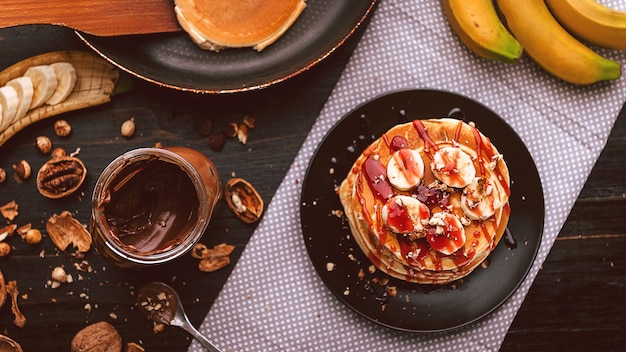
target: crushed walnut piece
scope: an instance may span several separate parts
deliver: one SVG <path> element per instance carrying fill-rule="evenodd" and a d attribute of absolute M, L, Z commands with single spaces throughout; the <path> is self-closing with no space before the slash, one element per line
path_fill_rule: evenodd
<path fill-rule="evenodd" d="M 207 272 L 212 272 L 220 269 L 230 264 L 230 260 L 229 256 L 235 248 L 234 246 L 224 243 L 217 245 L 212 248 L 207 248 L 203 243 L 199 243 L 194 246 L 191 252 L 192 257 L 200 260 L 198 267 L 199 267 L 200 271 Z"/>
<path fill-rule="evenodd" d="M 6 239 L 8 237 L 12 236 L 15 231 L 16 231 L 17 227 L 18 226 L 14 224 L 10 224 L 0 228 L 0 241 L 2 241 Z"/>
<path fill-rule="evenodd" d="M 87 229 L 67 211 L 63 211 L 60 215 L 55 214 L 49 218 L 46 224 L 46 228 L 50 237 L 55 245 L 62 251 L 66 249 L 71 244 L 78 249 L 79 252 L 86 252 L 90 249 L 92 241 L 91 236 Z"/>
<path fill-rule="evenodd" d="M 0 212 L 4 218 L 8 219 L 9 221 L 13 221 L 18 214 L 18 209 L 19 207 L 17 203 L 13 200 L 1 206 L 0 207 Z"/>

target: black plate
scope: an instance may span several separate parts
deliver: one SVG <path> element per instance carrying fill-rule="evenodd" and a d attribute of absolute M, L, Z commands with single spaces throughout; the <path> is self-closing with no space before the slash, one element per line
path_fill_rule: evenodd
<path fill-rule="evenodd" d="M 411 90 L 392 93 L 373 100 L 355 109 L 336 124 L 321 143 L 311 161 L 304 181 L 301 199 L 301 217 L 304 240 L 313 265 L 326 286 L 344 303 L 362 316 L 384 326 L 404 331 L 419 332 L 440 332 L 460 327 L 478 320 L 491 312 L 507 300 L 523 281 L 533 263 L 541 241 L 545 213 L 542 187 L 535 164 L 523 142 L 510 126 L 490 109 L 468 98 L 448 92 L 432 90 Z M 333 188 L 344 179 L 363 147 L 396 124 L 410 120 L 448 116 L 452 109 L 459 109 L 488 137 L 504 156 L 509 168 L 512 182 L 510 203 L 511 211 L 507 234 L 490 256 L 486 268 L 479 267 L 459 283 L 444 286 L 409 283 L 391 277 L 379 271 L 371 275 L 367 270 L 371 263 L 351 237 L 347 219 L 333 211 L 343 209 Z M 388 286 L 394 286 L 398 289 L 395 298 L 387 295 L 383 286 L 374 282 L 374 278 L 389 279 Z M 327 263 L 335 263 L 334 271 L 327 270 Z M 366 276 L 361 279 L 358 274 L 361 268 Z"/>
<path fill-rule="evenodd" d="M 364 20 L 373 8 L 377 0 L 308 0 L 305 10 L 290 29 L 277 41 L 259 53 L 250 48 L 224 50 L 218 53 L 202 50 L 191 41 L 185 32 L 161 34 L 140 35 L 113 37 L 99 37 L 82 33 L 77 33 L 91 48 L 118 67 L 138 77 L 154 83 L 172 88 L 205 93 L 221 93 L 242 91 L 262 88 L 280 82 L 308 69 L 326 57 L 342 44 Z"/>

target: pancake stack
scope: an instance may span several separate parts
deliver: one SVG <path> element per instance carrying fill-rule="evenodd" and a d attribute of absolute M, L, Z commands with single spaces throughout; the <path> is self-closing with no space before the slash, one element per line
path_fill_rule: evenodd
<path fill-rule="evenodd" d="M 269 45 L 273 43 L 284 34 L 300 15 L 306 6 L 304 0 L 175 0 L 175 12 L 179 23 L 197 45 L 206 50 L 217 51 L 227 48 L 251 47 L 260 52 Z"/>
<path fill-rule="evenodd" d="M 466 276 L 482 263 L 499 242 L 506 228 L 509 216 L 510 175 L 504 159 L 490 140 L 471 124 L 452 118 L 415 120 L 394 126 L 363 151 L 340 186 L 339 195 L 355 241 L 378 269 L 396 278 L 422 284 L 446 284 Z"/>

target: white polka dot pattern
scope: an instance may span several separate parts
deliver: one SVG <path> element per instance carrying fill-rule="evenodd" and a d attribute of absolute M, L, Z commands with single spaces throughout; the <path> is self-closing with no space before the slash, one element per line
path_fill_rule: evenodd
<path fill-rule="evenodd" d="M 575 87 L 553 78 L 526 57 L 514 65 L 493 62 L 478 57 L 463 47 L 448 26 L 438 1 L 384 0 L 380 4 L 366 32 L 278 190 L 233 272 L 201 327 L 202 331 L 226 351 L 460 351 L 497 351 L 512 321 L 604 145 L 626 96 L 626 79 L 585 87 Z M 334 123 L 357 105 L 389 91 L 409 88 L 432 88 L 453 91 L 477 100 L 499 114 L 515 129 L 529 149 L 537 165 L 544 189 L 546 212 L 543 241 L 536 260 L 523 284 L 505 304 L 483 320 L 464 328 L 447 333 L 428 336 L 403 333 L 379 326 L 362 318 L 338 301 L 324 285 L 311 264 L 303 241 L 299 218 L 299 198 L 306 167 L 317 146 Z M 595 50 L 626 65 L 626 52 Z M 626 5 L 619 0 L 602 0 L 607 5 L 626 10 Z M 189 351 L 202 351 L 200 344 L 193 342 Z"/>

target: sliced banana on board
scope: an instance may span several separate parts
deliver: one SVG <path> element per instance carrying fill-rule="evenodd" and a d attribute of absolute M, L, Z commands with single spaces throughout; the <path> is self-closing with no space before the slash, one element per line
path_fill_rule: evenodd
<path fill-rule="evenodd" d="M 0 89 L 0 104 L 2 107 L 2 111 L 0 112 L 2 119 L 0 123 L 0 128 L 4 128 L 10 124 L 14 119 L 18 109 L 19 103 L 18 95 L 16 91 L 13 87 L 9 86 L 2 86 Z"/>
<path fill-rule="evenodd" d="M 18 119 L 22 118 L 29 111 L 31 102 L 32 102 L 34 91 L 32 80 L 30 78 L 22 76 L 9 81 L 6 85 L 14 88 L 17 94 L 17 97 L 19 102 L 16 114 L 12 122 L 14 122 Z"/>
<path fill-rule="evenodd" d="M 24 76 L 30 78 L 33 84 L 34 90 L 33 98 L 30 107 L 32 109 L 39 107 L 49 100 L 56 90 L 57 84 L 57 77 L 54 69 L 48 65 L 39 65 L 28 68 L 24 74 Z"/>
<path fill-rule="evenodd" d="M 101 57 L 89 52 L 81 51 L 54 51 L 30 57 L 0 71 L 0 87 L 9 86 L 13 88 L 17 94 L 18 100 L 18 106 L 11 122 L 4 119 L 1 111 L 5 109 L 5 105 L 13 106 L 12 103 L 0 103 L 0 146 L 17 133 L 31 124 L 62 113 L 99 105 L 110 101 L 113 94 L 123 93 L 132 89 L 132 81 L 120 75 L 120 71 Z"/>
<path fill-rule="evenodd" d="M 46 102 L 48 105 L 52 105 L 57 104 L 65 100 L 73 90 L 77 78 L 75 69 L 70 63 L 66 62 L 59 62 L 48 65 L 54 69 L 55 75 L 56 73 L 57 83 L 56 88 L 52 95 Z"/>

